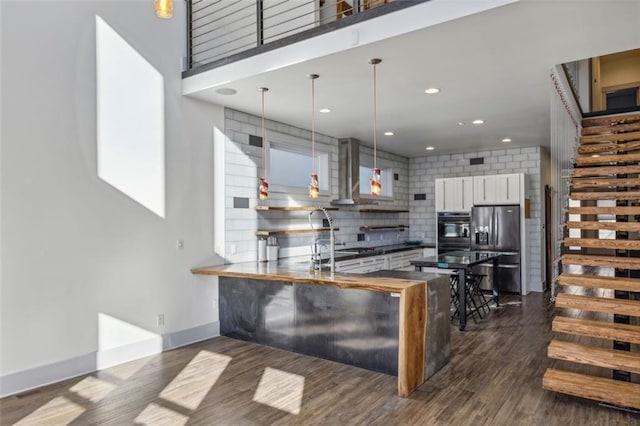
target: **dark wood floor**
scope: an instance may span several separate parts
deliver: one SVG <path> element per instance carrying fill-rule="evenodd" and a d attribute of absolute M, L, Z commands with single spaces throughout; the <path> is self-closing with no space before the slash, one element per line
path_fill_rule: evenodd
<path fill-rule="evenodd" d="M 550 322 L 552 312 L 547 295 L 532 294 L 525 297 L 513 296 L 504 299 L 505 305 L 478 324 L 470 323 L 464 333 L 452 326 L 452 361 L 407 399 L 396 396 L 396 378 L 341 364 L 221 337 L 126 364 L 16 396 L 0 400 L 1 424 L 102 424 L 117 425 L 140 424 L 220 424 L 224 425 L 305 424 L 339 425 L 344 424 L 419 425 L 640 425 L 640 416 L 600 406 L 594 402 L 544 391 L 541 382 L 544 371 L 552 362 L 546 356 L 546 347 L 551 337 Z"/>

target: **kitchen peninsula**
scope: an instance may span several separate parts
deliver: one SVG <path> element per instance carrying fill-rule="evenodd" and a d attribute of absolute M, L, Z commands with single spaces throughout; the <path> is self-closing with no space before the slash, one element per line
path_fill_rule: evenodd
<path fill-rule="evenodd" d="M 194 274 L 219 276 L 220 321 L 222 335 L 345 363 L 398 376 L 398 395 L 407 396 L 447 362 L 450 356 L 448 311 L 449 305 L 449 278 L 423 273 L 409 273 L 398 271 L 383 271 L 366 275 L 318 273 L 309 271 L 306 264 L 281 261 L 265 263 L 249 262 L 192 269 Z"/>

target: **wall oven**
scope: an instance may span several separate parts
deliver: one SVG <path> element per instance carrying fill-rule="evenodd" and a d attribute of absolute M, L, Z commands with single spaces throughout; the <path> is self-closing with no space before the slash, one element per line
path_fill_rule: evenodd
<path fill-rule="evenodd" d="M 469 251 L 471 246 L 470 233 L 470 213 L 466 212 L 438 212 L 437 232 L 438 254 L 445 253 L 451 251 Z"/>

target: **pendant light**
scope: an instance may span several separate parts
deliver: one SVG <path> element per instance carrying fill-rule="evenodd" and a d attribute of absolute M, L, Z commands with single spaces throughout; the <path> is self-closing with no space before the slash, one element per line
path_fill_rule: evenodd
<path fill-rule="evenodd" d="M 155 0 L 155 12 L 157 16 L 161 18 L 168 19 L 173 16 L 173 0 Z"/>
<path fill-rule="evenodd" d="M 310 74 L 307 76 L 311 81 L 311 114 L 312 118 L 311 129 L 312 151 L 312 165 L 311 182 L 309 186 L 309 197 L 314 199 L 319 197 L 319 189 L 318 176 L 316 170 L 315 145 L 315 80 L 320 76 L 316 74 Z"/>
<path fill-rule="evenodd" d="M 262 128 L 261 132 L 262 142 L 262 177 L 260 178 L 259 189 L 259 200 L 268 200 L 268 190 L 269 186 L 267 180 L 266 157 L 266 144 L 265 121 L 265 94 L 269 89 L 265 87 L 261 87 L 258 89 L 261 93 L 261 109 L 262 113 L 261 124 Z"/>
<path fill-rule="evenodd" d="M 371 195 L 375 196 L 379 196 L 381 193 L 380 170 L 377 166 L 377 94 L 376 92 L 377 84 L 376 65 L 380 63 L 382 59 L 376 58 L 369 59 L 369 64 L 373 65 L 373 141 L 374 145 L 373 154 L 374 161 L 372 173 L 372 177 L 370 183 Z"/>

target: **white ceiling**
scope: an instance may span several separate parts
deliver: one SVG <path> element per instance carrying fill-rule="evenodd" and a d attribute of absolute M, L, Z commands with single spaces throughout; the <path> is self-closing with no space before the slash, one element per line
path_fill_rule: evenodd
<path fill-rule="evenodd" d="M 640 0 L 596 1 L 522 0 L 511 4 L 376 42 L 265 72 L 250 73 L 236 80 L 225 77 L 224 67 L 210 71 L 195 83 L 185 81 L 190 96 L 260 116 L 260 95 L 256 88 L 263 86 L 270 87 L 266 97 L 266 118 L 309 129 L 311 126 L 310 83 L 306 75 L 314 72 L 321 76 L 316 82 L 316 109 L 331 108 L 330 114 L 316 114 L 316 132 L 336 137 L 356 137 L 367 145 L 372 145 L 372 68 L 367 59 L 378 57 L 383 60 L 378 69 L 378 148 L 409 157 L 505 147 L 501 139 L 509 136 L 513 141 L 509 146 L 549 146 L 549 118 L 549 69 L 556 64 L 640 47 Z M 236 89 L 238 94 L 231 96 L 218 95 L 214 90 L 222 86 Z M 435 95 L 425 95 L 424 89 L 437 86 L 442 91 Z M 469 123 L 478 117 L 486 123 L 480 126 Z M 395 137 L 381 136 L 386 129 L 394 131 Z M 435 151 L 425 151 L 425 146 L 435 146 Z M 377 18 L 366 23 L 375 27 Z M 463 0 L 447 0 L 463 4 Z"/>

